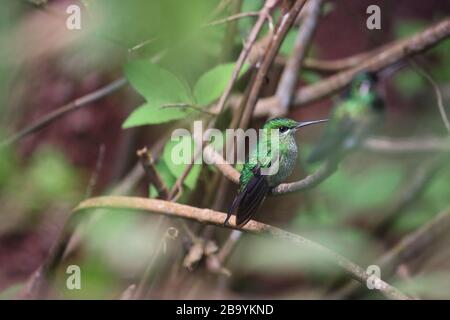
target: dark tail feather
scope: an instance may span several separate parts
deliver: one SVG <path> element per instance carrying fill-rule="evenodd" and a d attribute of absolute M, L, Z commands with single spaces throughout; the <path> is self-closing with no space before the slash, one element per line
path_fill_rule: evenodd
<path fill-rule="evenodd" d="M 247 185 L 235 198 L 230 208 L 226 219 L 223 225 L 227 225 L 228 222 L 232 214 L 236 214 L 236 226 L 240 227 L 244 226 L 247 222 L 253 218 L 256 212 L 260 205 L 264 200 L 270 190 L 270 188 L 264 176 L 256 175 L 249 181 Z"/>

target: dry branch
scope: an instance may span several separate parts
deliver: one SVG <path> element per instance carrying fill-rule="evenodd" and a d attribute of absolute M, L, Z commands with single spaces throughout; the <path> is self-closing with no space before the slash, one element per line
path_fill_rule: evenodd
<path fill-rule="evenodd" d="M 108 196 L 104 197 L 92 198 L 82 202 L 73 211 L 72 219 L 75 219 L 78 214 L 88 209 L 108 208 L 113 209 L 127 209 L 144 211 L 150 213 L 162 214 L 168 216 L 184 218 L 208 224 L 223 226 L 223 222 L 226 217 L 226 213 L 215 211 L 208 209 L 202 209 L 181 204 L 161 200 L 133 197 L 125 197 Z M 341 268 L 354 278 L 365 286 L 369 276 L 364 269 L 342 256 L 317 243 L 297 235 L 272 226 L 251 220 L 240 231 L 246 232 L 258 235 L 265 235 L 277 239 L 287 241 L 295 245 L 313 250 L 328 260 Z M 380 279 L 376 279 L 380 285 L 380 292 L 390 299 L 395 299 L 406 300 L 410 298 L 392 286 Z M 59 260 L 52 261 L 53 265 L 59 264 Z M 232 226 L 236 223 L 232 217 L 231 222 Z M 55 251 L 64 251 L 64 248 L 60 248 Z"/>
<path fill-rule="evenodd" d="M 315 84 L 299 89 L 296 93 L 294 104 L 296 107 L 308 104 L 329 96 L 344 88 L 358 72 L 365 70 L 378 71 L 396 63 L 406 58 L 420 53 L 434 46 L 443 40 L 450 36 L 450 17 L 442 21 L 431 26 L 423 31 L 408 38 L 403 41 L 396 41 L 390 46 L 350 69 L 340 72 L 321 81 Z M 261 99 L 256 106 L 255 115 L 260 116 L 269 115 L 272 108 L 276 108 L 280 103 L 279 99 L 275 96 Z"/>

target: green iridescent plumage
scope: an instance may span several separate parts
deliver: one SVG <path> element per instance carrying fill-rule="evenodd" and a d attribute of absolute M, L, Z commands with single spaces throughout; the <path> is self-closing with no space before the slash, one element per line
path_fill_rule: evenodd
<path fill-rule="evenodd" d="M 343 154 L 359 146 L 361 142 L 377 128 L 383 119 L 383 103 L 374 88 L 376 81 L 375 74 L 364 72 L 357 75 L 353 80 L 348 91 L 342 100 L 336 105 L 332 111 L 329 122 L 324 134 L 309 156 L 308 161 L 313 162 L 320 161 L 330 157 L 338 158 Z"/>
<path fill-rule="evenodd" d="M 284 118 L 277 118 L 267 121 L 263 128 L 262 134 L 255 149 L 251 153 L 241 172 L 239 191 L 229 211 L 225 225 L 232 214 L 236 214 L 236 223 L 239 227 L 245 225 L 253 216 L 257 209 L 271 189 L 284 181 L 291 173 L 294 168 L 297 157 L 297 146 L 294 135 L 297 130 L 302 127 L 308 125 L 322 122 L 327 120 L 322 120 L 306 122 L 297 122 L 293 120 Z M 277 132 L 278 139 L 272 136 L 273 130 Z M 271 167 L 274 172 L 268 172 Z"/>

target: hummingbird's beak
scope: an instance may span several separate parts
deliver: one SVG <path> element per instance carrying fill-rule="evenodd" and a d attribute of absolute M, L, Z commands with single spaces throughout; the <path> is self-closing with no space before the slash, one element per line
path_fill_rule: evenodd
<path fill-rule="evenodd" d="M 310 121 L 302 122 L 298 122 L 297 126 L 294 128 L 297 130 L 303 127 L 310 125 L 312 125 L 320 123 L 326 122 L 329 120 L 327 119 L 323 119 L 319 120 Z"/>

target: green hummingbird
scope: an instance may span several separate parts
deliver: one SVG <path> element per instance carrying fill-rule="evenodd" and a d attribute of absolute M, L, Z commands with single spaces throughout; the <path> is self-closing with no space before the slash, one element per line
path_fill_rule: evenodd
<path fill-rule="evenodd" d="M 324 122 L 328 120 L 319 120 L 303 122 L 299 122 L 285 118 L 276 118 L 267 121 L 260 132 L 260 136 L 255 148 L 250 154 L 242 169 L 240 177 L 238 194 L 235 198 L 229 210 L 224 225 L 226 225 L 232 214 L 236 214 L 236 225 L 240 227 L 244 226 L 254 215 L 258 208 L 272 188 L 283 182 L 292 172 L 297 161 L 297 145 L 295 139 L 295 134 L 297 130 L 303 127 Z M 278 139 L 273 139 L 276 135 Z"/>
<path fill-rule="evenodd" d="M 377 77 L 375 73 L 367 72 L 361 72 L 355 76 L 346 92 L 340 101 L 333 109 L 328 124 L 322 137 L 309 156 L 307 160 L 309 163 L 320 161 L 330 157 L 337 159 L 347 152 L 359 146 L 364 139 L 368 136 L 382 123 L 384 115 L 384 104 L 381 98 L 376 92 L 375 87 L 377 81 Z"/>

